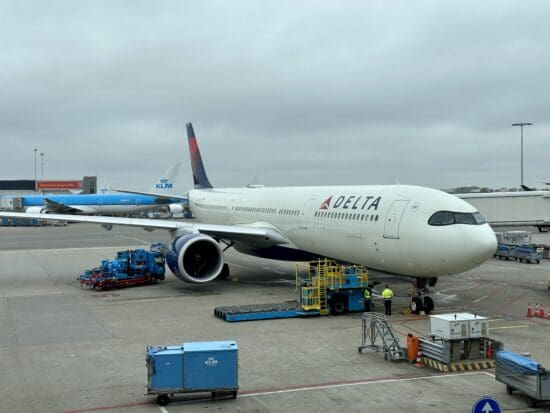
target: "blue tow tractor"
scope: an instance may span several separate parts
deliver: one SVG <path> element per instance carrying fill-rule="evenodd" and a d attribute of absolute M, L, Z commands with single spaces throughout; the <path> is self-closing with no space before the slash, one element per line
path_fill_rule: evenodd
<path fill-rule="evenodd" d="M 99 267 L 86 271 L 77 278 L 82 286 L 89 287 L 93 289 L 100 289 L 121 288 L 131 286 L 155 283 L 165 279 L 165 257 L 167 246 L 162 243 L 152 243 L 149 251 L 144 249 L 140 249 L 121 251 L 117 252 L 117 257 L 113 260 L 102 260 L 101 265 Z"/>
<path fill-rule="evenodd" d="M 198 392 L 210 392 L 213 399 L 219 395 L 229 395 L 236 399 L 238 388 L 238 347 L 236 341 L 213 341 L 211 342 L 196 342 L 184 343 L 180 346 L 154 347 L 147 347 L 146 354 L 146 362 L 148 378 L 145 390 L 145 395 L 157 395 L 157 403 L 162 406 L 167 405 L 175 394 Z"/>

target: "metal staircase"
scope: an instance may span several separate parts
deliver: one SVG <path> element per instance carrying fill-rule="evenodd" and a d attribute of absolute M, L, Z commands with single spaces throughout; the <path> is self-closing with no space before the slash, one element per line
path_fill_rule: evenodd
<path fill-rule="evenodd" d="M 363 349 L 370 348 L 378 352 L 384 352 L 384 358 L 393 361 L 403 360 L 407 359 L 406 348 L 399 346 L 399 339 L 393 329 L 389 320 L 383 315 L 376 313 L 364 313 L 362 317 L 362 345 L 357 348 L 361 354 Z M 377 343 L 380 338 L 381 344 Z"/>

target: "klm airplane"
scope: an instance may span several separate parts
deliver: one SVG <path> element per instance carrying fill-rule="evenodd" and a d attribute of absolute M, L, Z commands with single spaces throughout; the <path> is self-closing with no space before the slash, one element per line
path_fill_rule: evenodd
<path fill-rule="evenodd" d="M 160 179 L 153 184 L 151 192 L 147 194 L 127 193 L 123 192 L 94 194 L 32 195 L 18 196 L 22 201 L 22 210 L 27 213 L 52 214 L 103 215 L 131 215 L 163 208 L 168 209 L 171 214 L 182 212 L 187 199 L 172 194 L 175 180 L 180 164 L 176 163 L 172 165 Z"/>

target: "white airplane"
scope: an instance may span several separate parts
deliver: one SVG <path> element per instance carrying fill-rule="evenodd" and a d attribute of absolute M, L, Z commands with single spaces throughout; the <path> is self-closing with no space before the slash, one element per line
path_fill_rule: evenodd
<path fill-rule="evenodd" d="M 497 242 L 493 231 L 474 207 L 454 196 L 437 190 L 418 186 L 394 185 L 359 186 L 267 187 L 258 186 L 235 188 L 213 188 L 205 171 L 192 125 L 186 124 L 195 189 L 188 192 L 189 206 L 197 222 L 183 222 L 88 216 L 24 214 L 20 216 L 115 225 L 125 225 L 169 230 L 172 236 L 166 262 L 175 276 L 186 282 L 203 283 L 229 276 L 229 268 L 224 262 L 223 251 L 229 247 L 254 256 L 295 261 L 326 257 L 342 262 L 359 264 L 381 271 L 412 278 L 415 293 L 411 301 L 411 310 L 416 313 L 422 310 L 429 312 L 434 308 L 433 300 L 428 296 L 430 286 L 434 286 L 438 277 L 464 272 L 485 262 L 496 250 Z M 0 216 L 15 216 L 8 213 L 0 213 Z"/>

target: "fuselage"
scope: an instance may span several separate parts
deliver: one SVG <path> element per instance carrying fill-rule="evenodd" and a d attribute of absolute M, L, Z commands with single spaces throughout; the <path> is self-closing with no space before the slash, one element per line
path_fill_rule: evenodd
<path fill-rule="evenodd" d="M 98 214 L 103 215 L 132 214 L 157 208 L 170 203 L 178 203 L 178 199 L 169 199 L 137 194 L 114 193 L 112 194 L 85 194 L 63 195 L 29 195 L 21 196 L 23 209 L 28 212 L 48 212 L 48 206 L 46 200 L 54 202 L 58 204 L 79 210 L 81 214 Z"/>
<path fill-rule="evenodd" d="M 482 264 L 493 254 L 496 248 L 496 239 L 494 233 L 472 206 L 450 194 L 424 187 L 399 185 L 375 186 L 277 187 L 196 189 L 189 192 L 189 206 L 198 221 L 213 224 L 272 227 L 288 238 L 290 244 L 278 250 L 282 256 L 276 256 L 273 249 L 254 249 L 254 254 L 271 258 L 280 258 L 291 249 L 352 263 L 365 265 L 378 270 L 402 275 L 422 277 L 435 277 L 463 272 Z M 440 216 L 447 217 L 446 221 L 441 222 Z"/>

